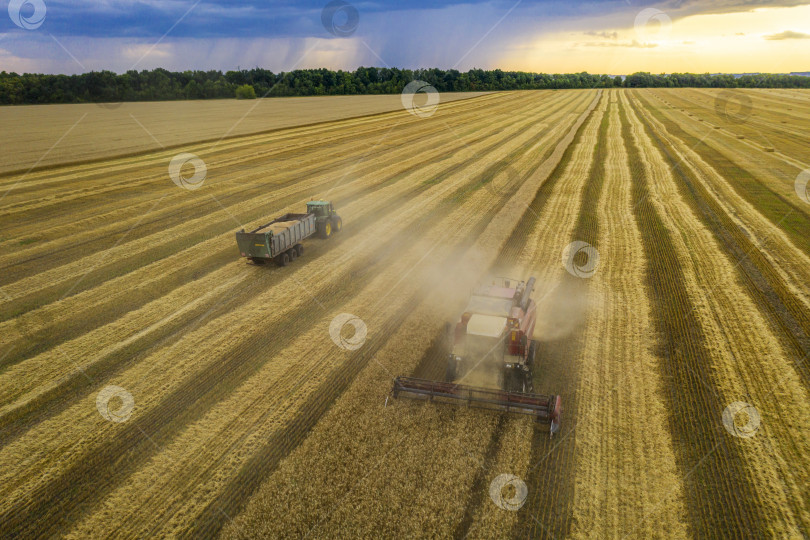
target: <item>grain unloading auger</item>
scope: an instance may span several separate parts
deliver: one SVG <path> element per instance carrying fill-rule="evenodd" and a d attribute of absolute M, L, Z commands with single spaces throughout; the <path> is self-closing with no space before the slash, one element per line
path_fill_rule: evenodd
<path fill-rule="evenodd" d="M 537 342 L 532 339 L 536 318 L 536 306 L 531 297 L 536 279 L 531 278 L 526 282 L 498 277 L 491 285 L 477 288 L 472 295 L 466 309 L 455 327 L 448 325 L 450 348 L 447 358 L 445 381 L 434 381 L 409 377 L 395 377 L 392 393 L 393 398 L 406 397 L 442 403 L 455 403 L 478 408 L 529 415 L 550 426 L 551 436 L 560 430 L 562 403 L 560 395 L 543 395 L 533 393 L 533 370 L 537 354 Z M 486 379 L 493 384 L 493 389 L 465 384 L 467 378 Z"/>

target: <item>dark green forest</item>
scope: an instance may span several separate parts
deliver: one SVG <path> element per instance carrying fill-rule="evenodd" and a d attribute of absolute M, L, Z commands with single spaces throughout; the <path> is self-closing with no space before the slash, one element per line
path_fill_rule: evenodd
<path fill-rule="evenodd" d="M 253 93 L 245 85 L 251 86 L 259 97 L 377 94 L 399 94 L 407 83 L 414 80 L 425 81 L 441 92 L 628 87 L 778 88 L 810 88 L 810 77 L 769 74 L 747 75 L 737 78 L 731 75 L 689 74 L 654 75 L 649 73 L 637 73 L 624 78 L 584 73 L 570 74 L 545 74 L 475 69 L 465 72 L 435 69 L 408 70 L 360 67 L 355 71 L 333 71 L 325 69 L 313 69 L 276 73 L 263 69 L 231 71 L 197 71 L 171 72 L 161 68 L 117 74 L 109 71 L 93 72 L 77 75 L 23 74 L 0 72 L 0 105 L 31 104 L 179 100 L 194 99 L 251 98 Z"/>

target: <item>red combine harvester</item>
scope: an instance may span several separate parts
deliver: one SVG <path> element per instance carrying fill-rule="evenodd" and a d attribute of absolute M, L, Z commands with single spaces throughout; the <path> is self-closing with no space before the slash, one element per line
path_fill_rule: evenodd
<path fill-rule="evenodd" d="M 552 435 L 560 430 L 561 396 L 533 394 L 533 368 L 537 353 L 537 342 L 531 339 L 536 321 L 536 305 L 531 298 L 536 278 L 530 278 L 527 282 L 499 277 L 490 285 L 475 289 L 465 310 L 455 327 L 448 325 L 449 340 L 452 345 L 447 358 L 446 381 L 433 381 L 408 377 L 396 377 L 392 392 L 393 397 L 405 397 L 452 403 L 462 403 L 474 407 L 531 415 L 540 421 L 549 424 Z M 464 384 L 469 381 L 488 383 L 492 388 Z"/>

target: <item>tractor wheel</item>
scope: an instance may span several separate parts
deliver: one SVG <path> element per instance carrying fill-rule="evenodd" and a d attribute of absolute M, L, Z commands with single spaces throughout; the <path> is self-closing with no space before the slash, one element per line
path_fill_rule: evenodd
<path fill-rule="evenodd" d="M 338 217 L 334 217 L 332 221 L 333 225 L 333 231 L 336 233 L 341 231 L 342 229 L 342 218 Z"/>
<path fill-rule="evenodd" d="M 299 258 L 303 256 L 304 252 L 304 246 L 301 244 L 297 244 L 294 248 Z"/>
<path fill-rule="evenodd" d="M 291 249 L 287 252 L 289 257 L 290 262 L 294 262 L 298 257 L 298 255 L 297 250 L 293 248 L 294 249 Z"/>
<path fill-rule="evenodd" d="M 331 221 L 327 221 L 322 224 L 321 228 L 321 232 L 320 234 L 322 238 L 327 239 L 331 237 L 333 230 Z"/>
<path fill-rule="evenodd" d="M 286 252 L 276 257 L 276 261 L 278 265 L 278 266 L 283 267 L 287 266 L 289 264 L 290 260 L 289 256 Z"/>

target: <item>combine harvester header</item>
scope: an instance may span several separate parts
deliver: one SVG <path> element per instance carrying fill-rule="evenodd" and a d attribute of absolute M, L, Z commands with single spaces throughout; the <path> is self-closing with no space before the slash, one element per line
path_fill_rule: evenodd
<path fill-rule="evenodd" d="M 441 382 L 408 377 L 396 377 L 392 392 L 394 399 L 401 396 L 443 403 L 462 403 L 472 407 L 532 416 L 542 423 L 550 424 L 552 434 L 558 432 L 562 405 L 560 396 L 513 392 L 469 386 L 448 382 Z"/>
<path fill-rule="evenodd" d="M 394 398 L 405 397 L 445 403 L 457 403 L 478 408 L 533 416 L 541 422 L 550 424 L 550 431 L 552 435 L 560 430 L 562 401 L 560 396 L 535 394 L 533 387 L 533 373 L 539 343 L 532 339 L 536 317 L 536 304 L 531 298 L 535 283 L 534 277 L 524 281 L 498 277 L 491 284 L 474 290 L 466 308 L 455 326 L 448 325 L 448 337 L 452 347 L 447 351 L 445 381 L 435 381 L 409 377 L 396 377 L 391 394 Z M 472 373 L 497 381 L 495 389 L 470 386 L 461 383 Z"/>

